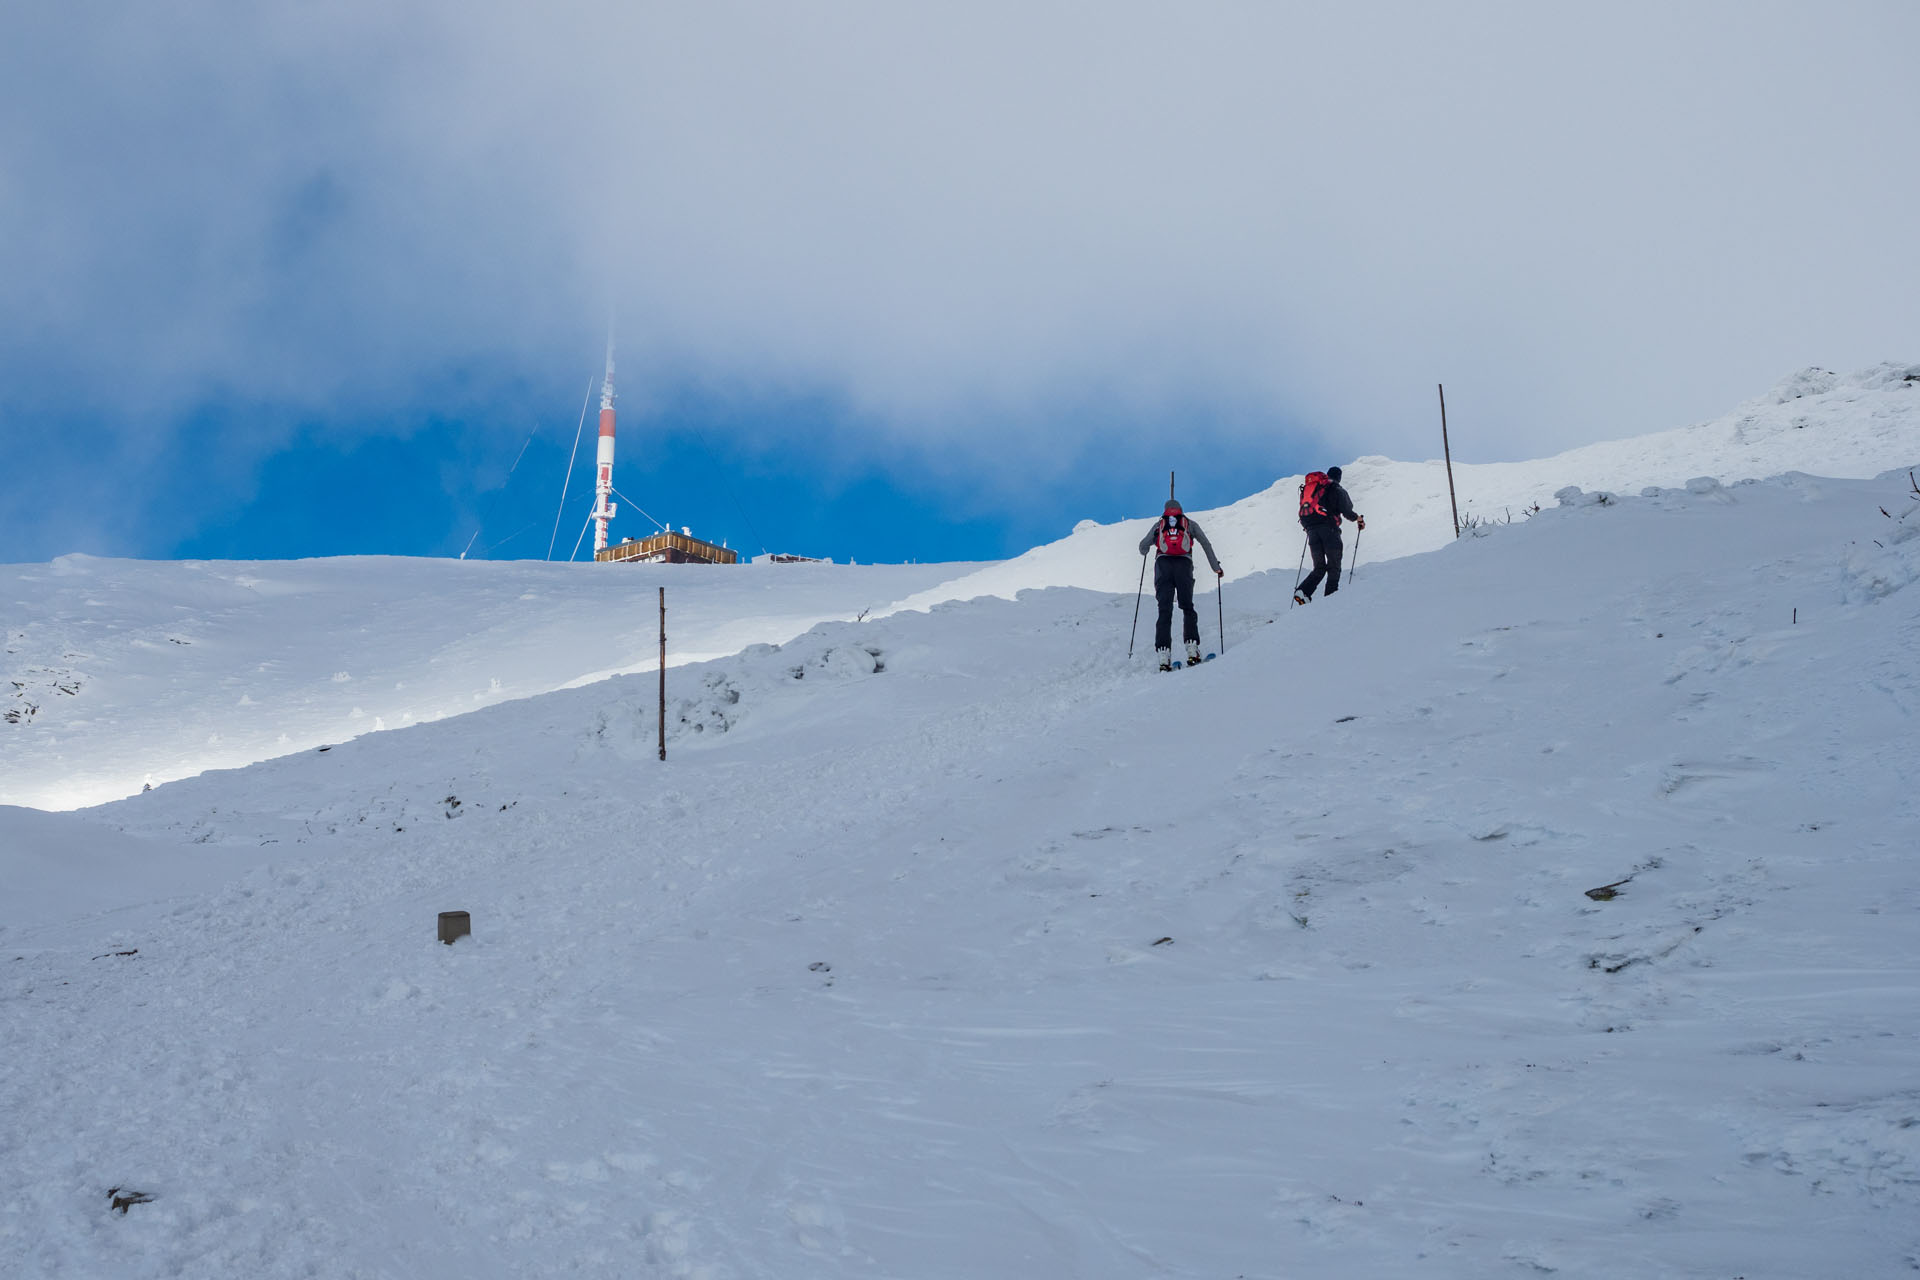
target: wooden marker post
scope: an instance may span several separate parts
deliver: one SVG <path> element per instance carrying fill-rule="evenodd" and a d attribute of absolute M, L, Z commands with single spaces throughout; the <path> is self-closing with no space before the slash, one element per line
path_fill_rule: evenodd
<path fill-rule="evenodd" d="M 1450 457 L 1450 446 L 1448 438 L 1443 384 L 1437 384 L 1439 391 L 1440 406 L 1443 434 L 1443 454 L 1445 458 L 1454 531 L 1456 539 L 1460 536 L 1460 527 Z"/>
<path fill-rule="evenodd" d="M 663 585 L 659 590 L 660 623 L 659 644 L 659 707 L 658 756 L 663 762 L 666 758 L 666 633 L 665 622 L 666 616 L 665 591 Z"/>

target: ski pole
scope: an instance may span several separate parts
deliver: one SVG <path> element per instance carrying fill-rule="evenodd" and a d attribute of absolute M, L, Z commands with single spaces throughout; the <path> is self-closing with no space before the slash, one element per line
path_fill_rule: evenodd
<path fill-rule="evenodd" d="M 1363 533 L 1363 526 L 1356 529 L 1354 556 L 1353 564 L 1348 571 L 1349 583 L 1357 577 L 1358 554 L 1361 534 Z"/>
<path fill-rule="evenodd" d="M 1216 592 L 1218 617 L 1218 628 L 1220 636 L 1219 652 L 1223 655 L 1225 651 L 1224 636 L 1224 619 L 1223 590 L 1224 580 L 1222 576 L 1217 582 Z"/>
<path fill-rule="evenodd" d="M 1136 608 L 1129 643 L 1128 658 L 1131 659 L 1137 639 L 1137 624 L 1144 584 L 1144 577 L 1147 560 L 1147 555 L 1143 551 L 1140 579 L 1136 594 Z"/>
<path fill-rule="evenodd" d="M 1307 540 L 1303 537 L 1302 551 L 1296 569 L 1296 585 L 1294 594 L 1297 598 L 1299 592 L 1299 584 L 1301 580 L 1307 548 Z M 1290 608 L 1294 606 L 1290 603 Z"/>

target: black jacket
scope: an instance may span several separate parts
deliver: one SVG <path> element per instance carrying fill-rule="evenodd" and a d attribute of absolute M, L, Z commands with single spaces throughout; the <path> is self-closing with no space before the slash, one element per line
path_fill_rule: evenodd
<path fill-rule="evenodd" d="M 1359 517 L 1355 512 L 1348 494 L 1340 483 L 1329 480 L 1322 490 L 1320 497 L 1321 504 L 1328 514 L 1324 516 L 1304 510 L 1300 516 L 1300 523 L 1303 528 L 1328 527 L 1339 529 L 1339 517 L 1344 516 L 1349 520 L 1358 522 Z"/>

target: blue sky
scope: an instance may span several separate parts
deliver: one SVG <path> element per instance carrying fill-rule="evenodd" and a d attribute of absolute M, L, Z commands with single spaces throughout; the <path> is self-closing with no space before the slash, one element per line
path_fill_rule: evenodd
<path fill-rule="evenodd" d="M 1156 434 L 1150 423 L 1114 424 L 1111 450 L 1088 449 L 1068 432 L 1075 453 L 1063 477 L 1034 485 L 1003 475 L 992 488 L 979 487 L 967 462 L 926 455 L 903 467 L 834 453 L 832 441 L 847 411 L 824 398 L 724 403 L 696 395 L 664 404 L 650 418 L 622 417 L 614 483 L 623 496 L 611 536 L 645 537 L 660 521 L 754 555 L 769 551 L 886 562 L 998 559 L 1066 534 L 1079 519 L 1113 520 L 1157 508 L 1174 469 L 1179 491 L 1197 506 L 1230 502 L 1305 464 L 1299 433 L 1223 451 L 1182 433 Z M 581 541 L 591 503 L 598 394 L 597 378 L 581 432 L 578 403 L 555 413 L 532 401 L 509 411 L 410 422 L 344 439 L 320 425 L 299 429 L 259 467 L 246 491 L 227 491 L 219 508 L 204 505 L 162 558 L 223 559 L 348 554 L 469 555 L 475 558 L 591 558 L 591 532 Z M 193 490 L 203 461 L 187 454 L 168 461 L 173 484 Z M 235 424 L 205 422 L 198 432 L 227 435 Z"/>
<path fill-rule="evenodd" d="M 1230 502 L 1297 470 L 1375 453 L 1414 459 L 1438 453 L 1433 385 L 1445 381 L 1459 457 L 1525 458 L 1717 416 L 1806 364 L 1848 368 L 1920 355 L 1920 262 L 1910 250 L 1920 174 L 1907 160 L 1920 103 L 1920 10 L 1907 3 L 1534 5 L 1016 4 L 637 5 L 345 0 L 326 6 L 184 0 L 165 6 L 28 0 L 0 51 L 0 491 L 0 561 L 65 555 L 266 558 L 348 553 L 545 555 L 583 393 L 618 318 L 621 445 L 615 482 L 640 508 L 740 547 L 882 560 L 996 558 L 1064 533 L 1079 519 L 1151 514 L 1171 467 L 1195 506 Z M 585 517 L 590 434 L 561 523 L 565 545 Z M 624 511 L 615 535 L 647 531 Z"/>

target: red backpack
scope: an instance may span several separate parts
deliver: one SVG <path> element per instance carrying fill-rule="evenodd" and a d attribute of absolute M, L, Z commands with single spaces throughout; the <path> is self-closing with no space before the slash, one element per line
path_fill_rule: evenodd
<path fill-rule="evenodd" d="M 1186 556 L 1191 554 L 1193 539 L 1188 529 L 1186 519 L 1182 513 L 1170 511 L 1163 514 L 1156 536 L 1156 545 L 1162 554 Z"/>
<path fill-rule="evenodd" d="M 1322 503 L 1322 496 L 1329 482 L 1328 476 L 1324 472 L 1316 471 L 1305 475 L 1301 489 L 1299 513 L 1302 520 L 1310 515 L 1324 518 L 1329 515 Z"/>

